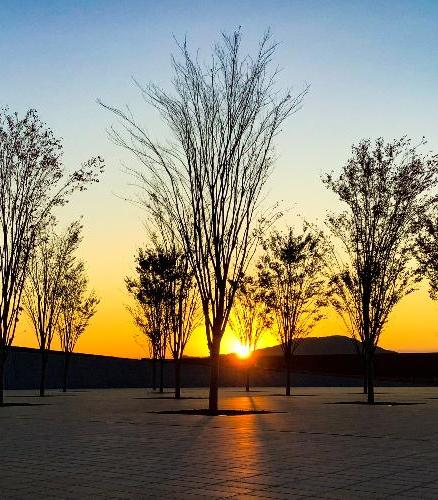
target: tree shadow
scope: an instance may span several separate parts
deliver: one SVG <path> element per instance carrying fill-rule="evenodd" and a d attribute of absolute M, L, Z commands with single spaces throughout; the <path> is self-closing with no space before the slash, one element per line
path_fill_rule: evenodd
<path fill-rule="evenodd" d="M 260 410 L 241 410 L 227 409 L 219 410 L 216 412 L 212 412 L 207 409 L 185 409 L 181 410 L 170 410 L 149 412 L 149 413 L 160 414 L 189 415 L 212 416 L 234 416 L 253 415 L 264 414 L 283 413 L 287 413 L 282 411 Z"/>
<path fill-rule="evenodd" d="M 21 403 L 7 402 L 9 403 L 4 403 L 0 404 L 0 408 L 5 407 L 20 407 L 39 406 L 45 406 L 48 404 L 40 403 Z"/>
<path fill-rule="evenodd" d="M 377 401 L 373 403 L 369 403 L 366 401 L 340 401 L 336 402 L 329 402 L 324 404 L 345 405 L 354 405 L 377 406 L 402 406 L 421 405 L 427 403 L 421 402 L 403 402 L 381 401 Z"/>
<path fill-rule="evenodd" d="M 179 398 L 175 398 L 174 396 L 148 396 L 144 397 L 137 397 L 133 399 L 140 400 L 172 400 L 176 401 L 181 400 L 205 400 L 209 398 L 207 397 L 194 397 L 189 396 L 185 397 L 183 396 Z"/>

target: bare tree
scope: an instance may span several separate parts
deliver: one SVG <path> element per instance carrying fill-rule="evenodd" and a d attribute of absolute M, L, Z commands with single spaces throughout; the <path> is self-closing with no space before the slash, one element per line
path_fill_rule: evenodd
<path fill-rule="evenodd" d="M 263 288 L 266 302 L 272 310 L 275 318 L 276 330 L 285 358 L 286 370 L 286 395 L 290 397 L 291 382 L 290 377 L 293 355 L 303 339 L 309 334 L 318 321 L 324 317 L 322 311 L 326 304 L 326 288 L 323 273 L 324 264 L 322 258 L 325 251 L 325 243 L 321 233 L 313 232 L 307 224 L 301 234 L 294 234 L 293 229 L 289 228 L 284 234 L 274 231 L 264 245 L 265 253 L 258 264 L 260 280 Z"/>
<path fill-rule="evenodd" d="M 67 279 L 63 285 L 61 305 L 57 323 L 57 331 L 64 354 L 63 388 L 63 392 L 67 392 L 68 378 L 71 356 L 80 337 L 87 327 L 91 318 L 95 315 L 99 300 L 94 291 L 88 292 L 88 279 L 86 275 L 84 263 L 76 258 L 74 264 L 70 266 Z"/>
<path fill-rule="evenodd" d="M 88 182 L 97 182 L 98 174 L 103 169 L 103 162 L 99 157 L 89 160 L 79 169 L 70 174 L 66 173 L 61 161 L 62 149 L 61 142 L 45 124 L 41 122 L 34 110 L 28 111 L 22 119 L 16 114 L 10 114 L 4 109 L 0 114 L 0 278 L 1 293 L 0 312 L 0 404 L 3 404 L 3 393 L 4 369 L 8 351 L 13 341 L 22 306 L 22 296 L 30 258 L 34 249 L 38 235 L 55 207 L 65 204 L 73 191 L 85 189 Z"/>
<path fill-rule="evenodd" d="M 75 259 L 75 254 L 81 239 L 80 235 L 82 228 L 79 222 L 74 222 L 67 229 L 63 235 L 56 234 L 53 224 L 40 235 L 38 243 L 31 257 L 25 288 L 23 304 L 25 309 L 31 320 L 37 339 L 41 355 L 40 397 L 45 395 L 45 378 L 48 355 L 61 309 L 64 289 L 71 274 Z"/>
<path fill-rule="evenodd" d="M 246 368 L 246 391 L 250 392 L 250 376 L 252 356 L 256 350 L 260 340 L 265 333 L 271 328 L 273 321 L 272 314 L 263 298 L 263 294 L 257 279 L 251 276 L 245 276 L 241 281 L 236 293 L 236 297 L 230 319 L 230 324 L 241 345 L 246 348 L 249 357 Z"/>
<path fill-rule="evenodd" d="M 266 215 L 262 214 L 260 205 L 263 190 L 273 165 L 273 140 L 285 119 L 299 107 L 308 88 L 293 98 L 289 92 L 281 96 L 275 88 L 277 71 L 269 71 L 276 46 L 271 40 L 269 33 L 264 36 L 254 57 L 241 57 L 241 32 L 237 31 L 230 35 L 223 35 L 221 43 L 216 44 L 208 66 L 201 64 L 197 57 L 192 56 L 185 41 L 180 47 L 182 61 L 172 59 L 174 93 L 170 93 L 152 84 L 145 87 L 138 85 L 146 101 L 158 110 L 172 135 L 172 142 L 158 143 L 136 121 L 130 111 L 107 107 L 121 119 L 125 132 L 112 131 L 113 140 L 134 153 L 146 168 L 134 173 L 146 192 L 146 198 L 153 194 L 175 223 L 197 281 L 203 310 L 211 370 L 210 379 L 209 410 L 214 414 L 218 409 L 218 381 L 220 345 L 228 321 L 238 284 L 245 272 L 258 240 L 257 224 L 267 224 Z"/>
<path fill-rule="evenodd" d="M 412 260 L 419 214 L 425 213 L 431 201 L 430 190 L 437 184 L 438 156 L 420 154 L 417 146 L 412 146 L 409 140 L 404 137 L 386 144 L 381 137 L 373 143 L 369 140 L 364 140 L 352 147 L 352 156 L 343 167 L 339 176 L 327 175 L 323 180 L 326 186 L 333 191 L 346 206 L 346 210 L 337 215 L 329 214 L 327 224 L 332 234 L 341 245 L 343 255 L 337 258 L 334 275 L 331 280 L 333 306 L 346 324 L 351 335 L 361 343 L 367 381 L 368 403 L 374 403 L 374 354 L 382 332 L 395 305 L 406 295 L 413 291 L 419 277 Z"/>

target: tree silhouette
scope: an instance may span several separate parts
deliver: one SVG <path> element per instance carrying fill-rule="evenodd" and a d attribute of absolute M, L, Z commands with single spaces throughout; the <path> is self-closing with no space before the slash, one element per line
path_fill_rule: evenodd
<path fill-rule="evenodd" d="M 431 209 L 425 213 L 421 214 L 419 222 L 416 252 L 416 256 L 420 265 L 420 275 L 428 279 L 430 297 L 434 300 L 438 300 L 438 211 L 435 204 Z"/>
<path fill-rule="evenodd" d="M 85 269 L 84 263 L 76 258 L 73 265 L 69 269 L 68 277 L 63 287 L 60 311 L 57 323 L 57 331 L 64 354 L 63 388 L 63 392 L 67 392 L 69 370 L 70 366 L 71 356 L 80 337 L 87 327 L 91 319 L 95 314 L 99 299 L 94 291 L 88 292 L 88 280 Z"/>
<path fill-rule="evenodd" d="M 181 60 L 172 59 L 174 92 L 170 93 L 152 84 L 142 87 L 138 84 L 144 98 L 159 111 L 172 136 L 172 142 L 158 143 L 136 121 L 131 112 L 107 107 L 121 119 L 125 132 L 118 132 L 113 128 L 113 140 L 135 154 L 146 168 L 134 172 L 147 195 L 153 195 L 175 223 L 198 284 L 210 357 L 210 379 L 209 410 L 213 415 L 218 409 L 218 382 L 220 345 L 230 314 L 238 284 L 245 272 L 258 240 L 256 224 L 267 224 L 266 213 L 261 212 L 260 204 L 262 193 L 273 164 L 273 140 L 285 119 L 300 106 L 307 88 L 294 98 L 288 93 L 281 96 L 275 88 L 277 71 L 271 71 L 270 66 L 276 47 L 271 41 L 269 33 L 264 36 L 254 57 L 241 57 L 241 32 L 237 31 L 230 35 L 223 35 L 221 43 L 216 44 L 208 66 L 204 66 L 190 53 L 186 41 L 180 46 Z"/>
<path fill-rule="evenodd" d="M 258 280 L 252 276 L 245 276 L 241 281 L 238 288 L 230 319 L 231 328 L 241 344 L 247 349 L 249 356 L 246 369 L 246 391 L 249 392 L 250 388 L 250 376 L 252 355 L 256 350 L 259 342 L 263 335 L 271 328 L 273 321 L 272 314 L 263 298 L 263 294 L 261 290 Z"/>
<path fill-rule="evenodd" d="M 274 314 L 277 334 L 284 354 L 286 367 L 286 395 L 290 396 L 291 383 L 290 376 L 293 356 L 302 339 L 308 335 L 317 322 L 323 318 L 322 310 L 326 304 L 326 288 L 322 273 L 324 266 L 322 258 L 325 251 L 325 245 L 322 235 L 311 230 L 309 226 L 305 226 L 303 232 L 296 235 L 291 227 L 284 234 L 274 231 L 264 245 L 265 252 L 258 265 L 260 282 L 263 288 L 265 300 Z"/>
<path fill-rule="evenodd" d="M 0 285 L 1 291 L 0 314 L 0 404 L 3 404 L 3 393 L 4 369 L 8 351 L 13 341 L 22 306 L 22 297 L 30 261 L 38 236 L 47 223 L 50 213 L 54 208 L 65 204 L 73 191 L 85 189 L 87 183 L 98 181 L 98 174 L 103 170 L 103 162 L 99 157 L 89 160 L 79 169 L 68 175 L 61 162 L 62 146 L 60 141 L 46 125 L 39 120 L 36 111 L 30 110 L 21 118 L 16 114 L 9 114 L 7 110 L 1 110 L 0 115 Z"/>
<path fill-rule="evenodd" d="M 43 231 L 39 238 L 38 243 L 31 257 L 23 301 L 24 307 L 31 320 L 37 339 L 41 355 L 40 397 L 45 395 L 45 378 L 48 355 L 61 310 L 63 298 L 63 291 L 71 277 L 72 271 L 75 261 L 74 255 L 80 242 L 81 226 L 79 222 L 73 222 L 67 229 L 64 234 L 58 235 L 52 225 Z"/>
<path fill-rule="evenodd" d="M 133 296 L 138 308 L 130 310 L 134 313 L 134 320 L 147 334 L 152 344 L 153 352 L 160 361 L 160 393 L 164 391 L 163 368 L 168 342 L 168 321 L 166 308 L 168 299 L 168 280 L 172 266 L 172 256 L 167 255 L 158 245 L 143 249 L 139 249 L 136 258 L 137 264 L 136 268 L 137 278 L 129 278 L 125 280 L 128 292 Z"/>
<path fill-rule="evenodd" d="M 364 140 L 352 147 L 352 156 L 343 167 L 339 176 L 327 175 L 323 180 L 326 186 L 333 191 L 346 206 L 346 210 L 337 215 L 329 214 L 327 224 L 332 234 L 340 244 L 343 255 L 336 257 L 333 262 L 333 275 L 331 280 L 332 304 L 344 321 L 351 335 L 361 343 L 367 380 L 368 402 L 374 404 L 374 372 L 373 367 L 374 353 L 389 316 L 395 305 L 406 295 L 413 291 L 419 277 L 412 260 L 419 215 L 426 212 L 432 200 L 430 191 L 437 183 L 438 156 L 420 154 L 418 147 L 412 146 L 410 141 L 404 137 L 386 144 L 382 138 L 377 139 L 374 144 L 369 140 Z"/>

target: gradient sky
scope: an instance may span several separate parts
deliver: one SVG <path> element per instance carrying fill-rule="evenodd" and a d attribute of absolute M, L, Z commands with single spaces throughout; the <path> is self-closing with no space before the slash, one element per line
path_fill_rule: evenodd
<path fill-rule="evenodd" d="M 130 105 L 150 132 L 163 133 L 157 115 L 145 106 L 131 82 L 132 75 L 142 82 L 153 81 L 167 87 L 170 79 L 170 54 L 176 50 L 173 36 L 179 39 L 187 35 L 191 46 L 207 58 L 212 45 L 222 31 L 231 31 L 241 24 L 244 36 L 244 47 L 251 50 L 264 31 L 270 27 L 276 40 L 280 42 L 275 61 L 282 69 L 279 86 L 300 90 L 307 81 L 312 86 L 302 109 L 287 122 L 277 142 L 278 161 L 269 186 L 269 197 L 312 220 L 321 222 L 326 210 L 338 208 L 335 198 L 321 185 L 320 177 L 323 172 L 338 169 L 348 157 L 351 144 L 364 137 L 383 136 L 389 140 L 404 134 L 416 139 L 426 136 L 431 150 L 438 151 L 438 2 L 434 1 L 214 1 L 29 1 L 0 1 L 0 105 L 22 113 L 30 107 L 37 109 L 41 117 L 64 141 L 66 167 L 73 168 L 90 157 L 99 154 L 105 158 L 107 167 L 101 183 L 85 193 L 79 193 L 59 215 L 64 223 L 83 214 L 85 227 L 81 254 L 87 261 L 91 283 L 101 298 L 98 313 L 76 347 L 78 351 L 135 357 L 143 354 L 133 339 L 134 328 L 125 307 L 128 300 L 123 280 L 133 267 L 133 254 L 144 241 L 143 213 L 121 198 L 135 194 L 122 165 L 136 166 L 131 157 L 108 141 L 106 130 L 115 119 L 96 104 L 97 97 L 114 106 Z M 438 303 L 431 302 L 424 288 L 402 301 L 395 311 L 382 338 L 381 346 L 405 351 L 438 350 Z M 342 333 L 342 326 L 333 314 L 313 331 L 315 335 Z M 22 321 L 15 345 L 36 346 L 32 329 Z M 205 339 L 201 331 L 189 344 L 187 354 L 206 354 Z M 227 352 L 234 346 L 231 336 L 225 336 L 222 349 Z"/>

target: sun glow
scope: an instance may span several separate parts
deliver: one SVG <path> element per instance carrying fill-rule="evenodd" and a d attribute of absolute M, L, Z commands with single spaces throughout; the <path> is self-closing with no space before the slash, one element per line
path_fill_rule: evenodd
<path fill-rule="evenodd" d="M 249 357 L 251 353 L 248 345 L 241 344 L 241 343 L 236 341 L 234 344 L 234 351 L 239 358 L 244 359 Z"/>

